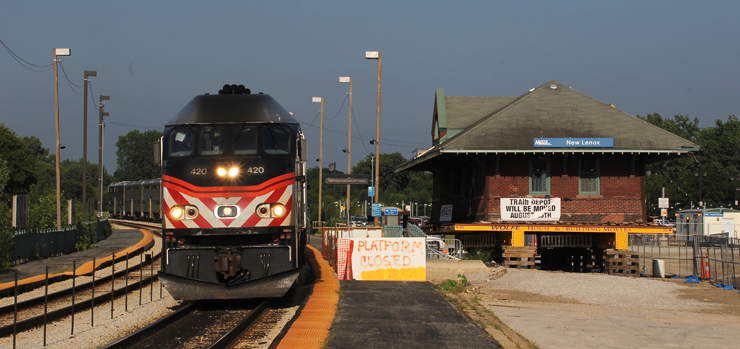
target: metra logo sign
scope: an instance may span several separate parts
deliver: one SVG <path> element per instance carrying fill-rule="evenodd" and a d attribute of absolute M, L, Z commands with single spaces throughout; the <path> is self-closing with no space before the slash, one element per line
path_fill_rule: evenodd
<path fill-rule="evenodd" d="M 591 147 L 600 148 L 613 148 L 613 138 L 534 138 L 534 147 L 544 147 L 567 148 L 587 148 Z"/>

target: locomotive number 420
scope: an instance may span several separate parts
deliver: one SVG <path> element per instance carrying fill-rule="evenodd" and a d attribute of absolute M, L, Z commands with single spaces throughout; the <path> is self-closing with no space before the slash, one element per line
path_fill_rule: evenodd
<path fill-rule="evenodd" d="M 246 174 L 263 174 L 265 170 L 264 167 L 260 166 L 257 166 L 253 167 L 248 167 L 246 171 Z"/>

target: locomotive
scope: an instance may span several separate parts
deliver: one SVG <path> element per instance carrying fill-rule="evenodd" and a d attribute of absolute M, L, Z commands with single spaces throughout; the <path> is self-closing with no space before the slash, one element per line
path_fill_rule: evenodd
<path fill-rule="evenodd" d="M 307 143 L 298 121 L 270 96 L 262 93 L 254 94 L 242 85 L 226 85 L 216 94 L 197 95 L 165 126 L 162 144 L 161 199 L 163 243 L 160 279 L 174 298 L 185 300 L 282 297 L 295 281 L 303 264 L 306 241 L 306 177 Z"/>

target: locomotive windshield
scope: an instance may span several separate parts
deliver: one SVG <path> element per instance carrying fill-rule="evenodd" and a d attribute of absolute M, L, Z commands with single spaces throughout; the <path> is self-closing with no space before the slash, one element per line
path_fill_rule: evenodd
<path fill-rule="evenodd" d="M 187 156 L 191 155 L 193 151 L 193 147 L 195 140 L 195 130 L 188 128 L 180 128 L 172 133 L 170 140 L 170 156 Z"/>
<path fill-rule="evenodd" d="M 267 154 L 290 154 L 290 132 L 286 129 L 279 127 L 274 127 L 273 125 L 269 125 L 263 128 L 263 148 Z"/>
<path fill-rule="evenodd" d="M 206 126 L 201 129 L 200 135 L 199 146 L 199 155 L 218 155 L 223 154 L 224 150 L 224 136 L 223 127 L 220 126 L 216 127 L 210 126 Z"/>
<path fill-rule="evenodd" d="M 230 125 L 181 126 L 172 131 L 169 138 L 169 157 L 186 157 L 194 154 L 193 149 L 197 149 L 197 155 L 206 157 L 224 155 L 257 155 L 261 153 L 271 155 L 288 155 L 292 153 L 293 145 L 293 134 L 289 128 L 281 125 L 266 125 L 244 124 L 237 127 L 229 127 Z"/>

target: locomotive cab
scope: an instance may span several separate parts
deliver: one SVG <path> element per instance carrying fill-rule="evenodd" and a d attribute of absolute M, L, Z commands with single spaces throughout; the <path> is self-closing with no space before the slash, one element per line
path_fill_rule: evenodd
<path fill-rule="evenodd" d="M 163 141 L 162 171 L 163 223 L 163 261 L 160 275 L 166 288 L 177 299 L 219 299 L 277 297 L 282 296 L 294 282 L 303 263 L 306 237 L 305 180 L 306 143 L 298 122 L 268 94 L 249 94 L 247 89 L 227 85 L 218 95 L 197 96 L 165 126 Z"/>

